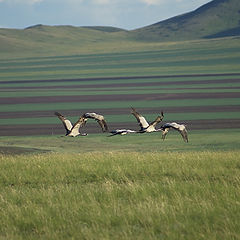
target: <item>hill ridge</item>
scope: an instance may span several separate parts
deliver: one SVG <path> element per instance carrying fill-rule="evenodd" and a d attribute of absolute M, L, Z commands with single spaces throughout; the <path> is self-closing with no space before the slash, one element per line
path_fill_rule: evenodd
<path fill-rule="evenodd" d="M 172 40 L 187 40 L 204 38 L 208 36 L 213 36 L 215 34 L 236 28 L 240 25 L 240 0 L 214 0 L 201 6 L 195 10 L 190 12 L 173 17 L 147 26 L 142 28 L 139 28 L 134 31 L 138 39 L 167 41 Z M 228 36 L 231 36 L 230 31 Z"/>

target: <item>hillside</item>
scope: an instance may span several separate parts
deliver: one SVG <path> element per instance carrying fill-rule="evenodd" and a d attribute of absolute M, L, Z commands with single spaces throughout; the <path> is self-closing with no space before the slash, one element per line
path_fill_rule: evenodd
<path fill-rule="evenodd" d="M 156 41 L 185 40 L 204 38 L 211 37 L 219 37 L 239 35 L 240 17 L 240 0 L 214 0 L 202 6 L 194 11 L 181 15 L 162 21 L 146 27 L 140 28 L 131 33 L 135 35 L 136 39 Z"/>
<path fill-rule="evenodd" d="M 0 45 L 1 59 L 12 57 L 25 57 L 67 55 L 90 53 L 118 52 L 123 48 L 126 52 L 130 49 L 140 49 L 142 45 L 148 43 L 178 41 L 190 40 L 206 38 L 214 38 L 234 36 L 238 36 L 240 32 L 240 0 L 214 0 L 189 13 L 183 14 L 149 26 L 130 31 L 113 27 L 96 26 L 86 27 L 62 26 L 55 26 L 37 25 L 28 27 L 24 29 L 0 29 Z"/>
<path fill-rule="evenodd" d="M 40 25 L 31 26 L 24 29 L 0 29 L 0 51 L 2 56 L 6 55 L 7 56 L 13 54 L 16 56 L 26 55 L 24 56 L 47 55 L 62 55 L 79 53 L 79 48 L 83 52 L 87 51 L 88 47 L 94 49 L 94 46 L 101 45 L 97 49 L 103 49 L 107 46 L 120 41 L 128 41 L 126 35 L 126 31 L 118 28 L 108 27 L 85 27 L 63 26 L 49 26 L 38 24 Z"/>

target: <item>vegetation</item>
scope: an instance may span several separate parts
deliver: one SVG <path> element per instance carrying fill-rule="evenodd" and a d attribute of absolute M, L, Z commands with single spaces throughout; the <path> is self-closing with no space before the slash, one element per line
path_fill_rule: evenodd
<path fill-rule="evenodd" d="M 0 128 L 1 132 L 0 141 L 0 239 L 162 239 L 225 239 L 240 239 L 239 208 L 240 187 L 239 176 L 240 165 L 239 136 L 239 104 L 239 73 L 240 43 L 238 37 L 232 37 L 220 39 L 202 39 L 173 42 L 173 36 L 183 40 L 183 35 L 189 39 L 196 39 L 195 31 L 199 33 L 198 38 L 234 27 L 239 17 L 239 0 L 220 0 L 212 2 L 194 12 L 145 28 L 130 32 L 122 29 L 103 27 L 80 28 L 69 26 L 48 26 L 38 25 L 23 30 L 11 29 L 0 29 Z M 82 132 L 90 132 L 89 136 L 76 138 L 62 137 L 64 130 L 59 120 L 53 115 L 54 111 L 59 111 L 74 120 L 86 111 L 95 111 L 104 114 L 110 129 L 129 127 L 138 128 L 136 121 L 129 111 L 130 106 L 136 107 L 149 120 L 154 119 L 162 109 L 165 114 L 164 121 L 184 121 L 189 131 L 189 143 L 185 143 L 178 132 L 170 131 L 164 142 L 159 133 L 107 137 L 108 133 L 96 134 L 98 127 L 95 122 L 89 122 Z M 180 19 L 183 26 L 181 32 L 175 30 L 174 21 Z M 172 42 L 159 42 L 159 35 L 162 40 L 169 38 Z M 213 17 L 216 27 L 208 23 Z M 91 129 L 96 125 L 97 130 L 92 134 Z M 229 17 L 229 10 L 234 13 Z M 166 35 L 161 36 L 158 31 Z"/>
<path fill-rule="evenodd" d="M 240 235 L 239 216 L 239 206 L 238 202 L 240 195 L 239 169 L 240 165 L 239 151 L 215 152 L 204 151 L 200 152 L 191 151 L 186 153 L 176 152 L 117 153 L 112 152 L 102 153 L 60 154 L 52 153 L 46 154 L 10 156 L 0 156 L 1 171 L 0 180 L 1 195 L 0 200 L 1 216 L 0 237 L 4 239 L 133 239 L 230 239 L 239 239 Z"/>
<path fill-rule="evenodd" d="M 239 72 L 240 42 L 232 37 L 227 39 L 193 41 L 173 43 L 142 43 L 141 49 L 118 48 L 117 52 L 107 52 L 102 44 L 100 53 L 93 53 L 94 47 L 86 54 L 82 54 L 55 56 L 35 57 L 29 58 L 24 55 L 20 58 L 0 59 L 1 110 L 0 126 L 2 134 L 8 135 L 10 131 L 2 129 L 13 129 L 11 135 L 17 132 L 12 128 L 22 129 L 22 133 L 27 134 L 26 127 L 32 128 L 36 135 L 41 134 L 40 129 L 48 128 L 47 134 L 55 133 L 59 135 L 62 131 L 55 131 L 56 127 L 61 128 L 59 120 L 53 115 L 54 111 L 58 111 L 71 118 L 75 119 L 86 111 L 92 111 L 104 114 L 111 128 L 132 127 L 136 129 L 135 120 L 129 113 L 130 106 L 138 108 L 148 119 L 154 119 L 161 109 L 166 112 L 164 121 L 179 121 L 214 120 L 218 121 L 232 119 L 236 122 L 231 128 L 238 128 L 237 121 L 240 117 L 236 107 L 240 104 L 239 97 Z M 63 43 L 64 53 L 68 52 Z M 55 44 L 51 39 L 47 43 Z M 61 28 L 54 27 L 61 33 Z M 46 26 L 41 26 L 42 32 Z M 151 111 L 147 111 L 151 105 Z M 188 122 L 190 129 L 192 124 Z"/>
<path fill-rule="evenodd" d="M 168 43 L 145 43 L 135 44 L 135 46 L 129 45 L 125 42 L 122 47 L 120 41 L 115 43 L 115 50 L 110 49 L 103 44 L 96 45 L 92 44 L 90 49 L 85 46 L 75 46 L 70 42 L 66 41 L 66 44 L 61 44 L 61 51 L 54 51 L 57 44 L 54 39 L 48 41 L 49 46 L 43 51 L 39 51 L 45 56 L 40 58 L 38 51 L 39 47 L 30 50 L 30 52 L 24 49 L 14 50 L 5 46 L 7 51 L 1 51 L 0 62 L 0 70 L 1 72 L 0 81 L 25 80 L 73 79 L 75 78 L 79 79 L 91 78 L 148 76 L 165 75 L 178 75 L 228 73 L 239 73 L 239 52 L 240 44 L 238 38 L 225 38 L 227 39 L 204 40 Z M 72 45 L 74 52 L 70 51 Z M 28 39 L 23 42 L 28 42 Z"/>
<path fill-rule="evenodd" d="M 35 153 L 36 151 L 45 152 L 63 153 L 67 154 L 74 153 L 99 152 L 113 152 L 117 153 L 122 151 L 127 152 L 161 152 L 159 153 L 168 152 L 198 152 L 207 151 L 211 152 L 220 151 L 235 151 L 239 149 L 239 138 L 240 130 L 238 129 L 221 130 L 217 129 L 213 130 L 189 130 L 189 143 L 185 143 L 178 132 L 171 130 L 168 134 L 165 141 L 162 141 L 161 137 L 161 133 L 139 134 L 133 134 L 122 136 L 107 137 L 110 133 L 90 134 L 84 138 L 80 136 L 75 138 L 68 137 L 64 137 L 64 129 L 61 135 L 54 134 L 54 132 L 47 135 L 37 136 L 8 136 L 0 137 L 0 153 L 5 154 L 13 154 L 24 153 L 24 149 L 27 153 L 31 153 L 31 149 Z"/>

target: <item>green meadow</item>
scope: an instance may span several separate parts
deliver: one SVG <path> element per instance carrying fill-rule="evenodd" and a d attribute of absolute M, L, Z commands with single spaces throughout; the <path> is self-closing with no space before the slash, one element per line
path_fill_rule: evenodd
<path fill-rule="evenodd" d="M 16 54 L 12 54 L 11 44 L 0 55 L 0 216 L 0 239 L 124 239 L 171 239 L 195 240 L 240 239 L 240 177 L 240 131 L 237 124 L 233 127 L 229 126 L 232 119 L 236 122 L 240 119 L 239 76 L 240 43 L 238 38 L 232 38 L 175 42 L 143 42 L 126 39 L 121 33 L 116 33 L 121 37 L 84 45 L 73 41 L 73 45 L 59 44 L 54 48 L 51 39 L 43 39 L 39 49 L 26 38 L 24 44 L 33 50 L 16 49 Z M 159 133 L 108 137 L 109 133 L 91 134 L 85 137 L 67 138 L 55 132 L 55 126 L 62 126 L 59 120 L 52 114 L 56 111 L 69 113 L 68 117 L 73 121 L 81 114 L 87 111 L 106 111 L 105 117 L 111 130 L 111 124 L 118 124 L 119 128 L 125 123 L 133 123 L 137 122 L 130 113 L 130 106 L 145 111 L 144 115 L 148 120 L 155 119 L 160 110 L 164 109 L 165 115 L 164 121 L 188 121 L 189 143 L 185 143 L 178 132 L 171 130 L 163 142 Z M 201 130 L 192 130 L 191 121 L 209 121 L 212 125 L 206 129 L 202 122 Z M 11 131 L 12 135 L 16 129 L 22 129 L 23 136 L 2 136 L 1 131 Z M 25 136 L 25 129 L 29 126 L 36 130 L 36 136 Z M 50 125 L 48 134 L 43 135 L 40 128 Z M 214 121 L 222 123 L 221 128 L 214 128 Z M 89 35 L 80 35 L 87 42 Z M 75 101 L 66 101 L 71 97 L 76 97 Z M 89 96 L 93 98 L 88 101 L 83 100 Z M 130 96 L 139 96 L 135 100 Z M 88 124 L 83 131 L 88 131 Z M 103 99 L 112 96 L 109 100 Z"/>
<path fill-rule="evenodd" d="M 108 134 L 93 134 L 86 137 L 69 138 L 56 135 L 49 136 L 1 137 L 0 158 L 1 173 L 0 178 L 0 196 L 1 220 L 0 233 L 1 239 L 178 239 L 239 239 L 240 235 L 239 214 L 240 181 L 239 176 L 240 170 L 239 129 L 226 130 L 194 131 L 189 132 L 189 143 L 184 143 L 178 133 L 171 131 L 163 142 L 159 133 L 109 137 Z"/>
<path fill-rule="evenodd" d="M 189 131 L 189 143 L 185 143 L 178 132 L 173 130 L 169 132 L 164 142 L 161 137 L 161 133 L 137 134 L 131 134 L 124 136 L 119 136 L 107 137 L 111 134 L 107 133 L 91 134 L 85 137 L 80 136 L 73 138 L 64 136 L 64 130 L 62 135 L 53 134 L 38 136 L 5 136 L 0 137 L 1 146 L 2 148 L 1 153 L 14 154 L 14 151 L 22 153 L 25 149 L 27 153 L 33 151 L 70 154 L 73 153 L 100 152 L 111 152 L 116 153 L 123 151 L 130 152 L 159 152 L 160 154 L 164 152 L 187 152 L 191 151 L 198 152 L 207 151 L 211 152 L 218 151 L 235 151 L 239 150 L 240 140 L 239 142 L 240 129 L 232 129 L 224 130 L 217 129 L 215 130 L 195 130 Z"/>
<path fill-rule="evenodd" d="M 124 87 L 120 89 L 113 88 L 102 88 L 88 89 L 84 89 L 84 91 L 80 91 L 75 89 L 68 89 L 56 91 L 57 90 L 46 90 L 22 91 L 14 92 L 10 90 L 10 91 L 1 92 L 1 97 L 21 97 L 52 96 L 74 96 L 97 95 L 126 94 L 154 94 L 177 93 L 214 93 L 219 92 L 217 93 L 230 92 L 238 92 L 238 88 L 240 88 L 240 83 L 232 83 L 230 84 L 199 84 L 189 85 L 185 84 L 185 88 L 184 89 L 179 85 L 170 86 L 169 90 L 168 87 L 152 87 L 154 86 L 146 87 L 137 87 L 140 89 L 136 89 L 136 87 Z M 228 85 L 232 88 L 227 89 Z M 172 88 L 179 88 L 177 89 L 171 89 Z M 218 87 L 219 85 L 219 89 L 215 89 Z M 201 88 L 199 89 L 193 89 L 195 88 Z"/>
<path fill-rule="evenodd" d="M 0 137 L 0 166 L 1 170 L 0 179 L 0 206 L 1 210 L 0 219 L 0 239 L 7 239 L 182 239 L 240 239 L 239 215 L 240 211 L 239 199 L 240 195 L 240 172 L 239 129 L 223 130 L 193 131 L 189 132 L 189 143 L 184 143 L 179 133 L 171 131 L 163 142 L 160 133 L 146 134 L 135 134 L 124 136 L 107 137 L 109 134 L 94 134 L 84 137 L 69 138 L 56 135 L 48 136 Z"/>
<path fill-rule="evenodd" d="M 168 151 L 124 151 L 92 151 L 80 153 L 47 153 L 16 155 L 0 155 L 1 178 L 0 185 L 1 190 L 0 201 L 1 215 L 0 238 L 5 239 L 177 239 L 239 239 L 240 235 L 239 214 L 240 183 L 239 178 L 240 163 L 239 150 L 224 151 L 220 150 L 185 151 L 185 147 L 182 144 L 182 151 L 176 151 L 172 148 L 167 147 Z M 125 141 L 121 139 L 121 144 L 117 141 L 120 146 Z M 82 139 L 78 139 L 80 148 Z M 163 144 L 159 142 L 159 146 L 163 149 Z M 144 143 L 142 148 L 146 147 Z"/>
<path fill-rule="evenodd" d="M 80 47 L 75 48 L 76 54 L 67 54 L 67 48 L 51 55 L 51 48 L 48 49 L 49 54 L 47 53 L 43 56 L 38 56 L 38 52 L 33 52 L 35 56 L 29 57 L 23 49 L 21 52 L 21 57 L 14 57 L 14 54 L 10 55 L 4 52 L 0 55 L 0 73 L 1 71 L 0 81 L 19 80 L 34 80 L 86 78 L 97 77 L 143 76 L 189 74 L 224 73 L 230 73 L 239 72 L 239 38 L 224 38 L 226 39 L 199 40 L 163 43 L 153 42 L 141 42 L 135 41 L 134 46 L 132 42 L 121 44 L 121 38 L 119 42 L 115 41 L 115 49 L 108 50 L 103 42 L 96 45 L 98 50 L 96 52 L 94 43 L 91 48 L 86 48 L 85 51 Z M 66 48 L 68 46 L 62 45 Z"/>

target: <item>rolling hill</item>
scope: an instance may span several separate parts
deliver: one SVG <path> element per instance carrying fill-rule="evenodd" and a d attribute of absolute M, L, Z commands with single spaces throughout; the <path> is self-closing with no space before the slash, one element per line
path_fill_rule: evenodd
<path fill-rule="evenodd" d="M 191 40 L 209 38 L 215 38 L 233 36 L 239 35 L 240 31 L 240 0 L 213 0 L 194 11 L 159 22 L 152 25 L 130 31 L 113 27 L 94 26 L 90 27 L 56 26 L 37 25 L 28 27 L 24 29 L 0 29 L 0 46 L 1 58 L 16 56 L 35 56 L 76 54 L 83 53 L 89 53 L 90 48 L 92 53 L 99 52 L 111 52 L 121 48 L 130 48 L 148 42 L 165 42 Z"/>
<path fill-rule="evenodd" d="M 167 41 L 186 40 L 204 38 L 215 37 L 219 37 L 239 35 L 240 17 L 240 0 L 214 0 L 202 6 L 194 11 L 181 15 L 162 21 L 146 27 L 140 28 L 132 32 L 136 37 L 138 39 L 144 40 L 159 41 Z"/>
<path fill-rule="evenodd" d="M 93 48 L 93 46 L 97 46 L 100 44 L 102 49 L 109 45 L 114 44 L 119 41 L 129 41 L 125 33 L 125 31 L 117 28 L 109 27 L 85 27 L 63 26 L 50 26 L 44 25 L 38 24 L 40 25 L 31 26 L 27 28 L 23 29 L 0 29 L 0 51 L 2 55 L 9 55 L 13 54 L 16 56 L 20 56 L 33 55 L 31 56 L 40 55 L 44 56 L 49 54 L 56 55 L 74 54 L 79 52 L 80 48 L 82 53 L 89 48 Z"/>

